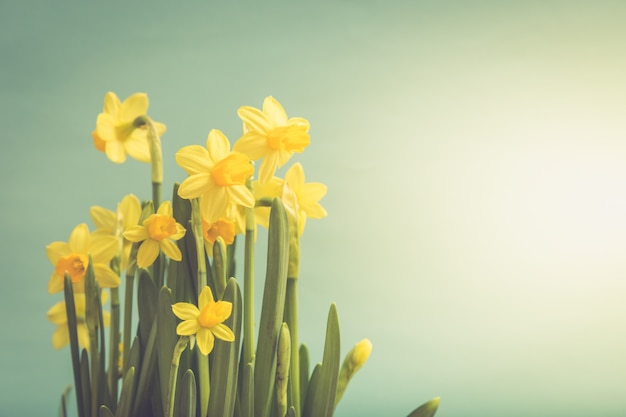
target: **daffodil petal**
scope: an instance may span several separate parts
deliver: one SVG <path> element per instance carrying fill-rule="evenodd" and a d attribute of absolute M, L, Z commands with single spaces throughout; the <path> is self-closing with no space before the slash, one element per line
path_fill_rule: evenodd
<path fill-rule="evenodd" d="M 79 324 L 81 323 L 77 324 L 77 328 L 78 342 L 80 346 L 86 348 L 88 351 L 90 347 L 90 342 L 88 329 L 86 325 L 84 324 Z"/>
<path fill-rule="evenodd" d="M 140 246 L 137 255 L 137 266 L 141 268 L 146 268 L 152 264 L 158 256 L 160 247 L 158 243 L 151 239 L 146 239 Z"/>
<path fill-rule="evenodd" d="M 259 170 L 259 181 L 262 185 L 270 181 L 275 172 L 277 163 L 278 155 L 276 152 L 268 153 L 261 163 Z"/>
<path fill-rule="evenodd" d="M 194 305 L 190 303 L 183 302 L 179 302 L 172 305 L 172 311 L 179 319 L 184 320 L 195 320 L 200 313 L 199 309 Z"/>
<path fill-rule="evenodd" d="M 59 325 L 55 330 L 52 336 L 52 344 L 55 349 L 60 349 L 69 344 L 69 330 L 67 325 Z"/>
<path fill-rule="evenodd" d="M 200 350 L 202 354 L 207 355 L 213 350 L 214 344 L 214 336 L 212 332 L 208 329 L 201 327 L 198 331 L 196 335 L 197 343 Z"/>
<path fill-rule="evenodd" d="M 66 242 L 62 242 L 58 241 L 59 242 L 54 242 L 50 244 L 46 247 L 46 254 L 51 263 L 56 266 L 56 264 L 60 258 L 60 257 L 69 255 L 71 252 L 71 250 Z"/>
<path fill-rule="evenodd" d="M 139 116 L 146 115 L 149 104 L 148 97 L 145 93 L 135 93 L 122 102 L 120 106 L 119 113 L 119 120 L 126 122 L 131 122 Z"/>
<path fill-rule="evenodd" d="M 176 261 L 180 261 L 182 258 L 182 254 L 180 250 L 176 244 L 171 240 L 166 238 L 160 241 L 160 247 L 163 252 L 166 256 L 172 260 Z"/>
<path fill-rule="evenodd" d="M 141 204 L 138 198 L 134 194 L 129 194 L 124 197 L 118 205 L 118 211 L 122 212 L 123 222 L 124 228 L 127 229 L 138 224 L 139 219 L 141 214 Z"/>
<path fill-rule="evenodd" d="M 110 210 L 100 206 L 92 206 L 89 211 L 89 215 L 94 224 L 97 229 L 105 229 L 111 231 L 115 229 L 116 217 L 115 213 Z"/>
<path fill-rule="evenodd" d="M 104 264 L 98 263 L 94 263 L 94 272 L 99 285 L 102 288 L 114 288 L 118 287 L 121 281 L 118 275 L 108 266 Z"/>
<path fill-rule="evenodd" d="M 92 241 L 89 250 L 92 256 L 93 262 L 104 263 L 108 262 L 118 253 L 119 245 L 119 240 L 115 236 L 105 235 L 97 235 L 92 238 Z"/>
<path fill-rule="evenodd" d="M 212 223 L 216 221 L 225 214 L 228 208 L 229 204 L 228 192 L 224 189 L 227 187 L 216 187 L 214 192 L 205 194 L 205 195 L 201 200 L 201 209 L 206 221 Z"/>
<path fill-rule="evenodd" d="M 208 173 L 214 164 L 211 160 L 208 150 L 204 147 L 199 145 L 191 145 L 182 148 L 176 153 L 175 158 L 176 162 L 180 166 L 190 175 L 202 173 Z"/>
<path fill-rule="evenodd" d="M 106 153 L 108 159 L 115 163 L 121 163 L 125 162 L 126 158 L 126 154 L 125 149 L 122 143 L 116 140 L 113 140 L 106 143 L 105 153 Z"/>
<path fill-rule="evenodd" d="M 254 196 L 250 190 L 244 185 L 234 185 L 227 188 L 230 198 L 232 202 L 242 206 L 252 208 L 255 204 L 255 200 Z"/>
<path fill-rule="evenodd" d="M 107 144 L 111 142 L 116 141 L 117 135 L 115 128 L 115 120 L 113 116 L 109 114 L 105 113 L 101 113 L 97 116 L 96 125 L 96 134 L 98 138 L 99 138 Z"/>
<path fill-rule="evenodd" d="M 50 277 L 48 285 L 48 290 L 50 294 L 53 294 L 62 291 L 64 288 L 64 278 L 57 273 L 53 272 Z"/>
<path fill-rule="evenodd" d="M 231 329 L 226 326 L 227 325 L 221 324 L 211 327 L 211 331 L 214 335 L 216 337 L 219 339 L 230 342 L 235 340 L 235 336 Z"/>
<path fill-rule="evenodd" d="M 267 144 L 267 137 L 255 131 L 249 131 L 242 136 L 233 146 L 233 151 L 245 154 L 252 160 L 258 160 L 271 150 Z"/>
<path fill-rule="evenodd" d="M 184 336 L 195 334 L 199 331 L 200 327 L 196 319 L 189 319 L 191 320 L 186 320 L 179 323 L 176 329 L 176 333 L 179 335 Z"/>
<path fill-rule="evenodd" d="M 171 239 L 174 240 L 178 240 L 180 239 L 185 235 L 186 231 L 186 230 L 180 223 L 176 223 L 176 233 L 170 236 Z"/>
<path fill-rule="evenodd" d="M 207 139 L 206 144 L 211 160 L 215 163 L 225 158 L 229 155 L 230 151 L 230 144 L 227 138 L 220 130 L 216 129 L 212 129 L 209 133 Z"/>
<path fill-rule="evenodd" d="M 48 310 L 47 315 L 47 319 L 54 324 L 61 325 L 67 323 L 66 306 L 65 302 L 62 301 L 55 304 Z"/>
<path fill-rule="evenodd" d="M 69 247 L 72 252 L 85 254 L 88 252 L 90 243 L 90 236 L 88 227 L 86 223 L 81 223 L 74 228 L 70 235 L 68 242 Z"/>
<path fill-rule="evenodd" d="M 165 125 L 162 123 L 158 122 L 154 122 L 155 127 L 159 136 L 162 136 L 166 131 L 166 125 Z"/>
<path fill-rule="evenodd" d="M 289 168 L 285 174 L 285 180 L 289 183 L 292 188 L 296 189 L 305 183 L 305 177 L 303 168 L 300 163 L 295 163 Z"/>
<path fill-rule="evenodd" d="M 165 201 L 160 204 L 160 205 L 157 211 L 157 214 L 166 216 L 171 217 L 172 217 L 173 213 L 171 203 L 170 201 Z"/>
<path fill-rule="evenodd" d="M 207 188 L 210 184 L 210 173 L 203 173 L 201 174 L 195 174 L 191 175 L 182 182 L 178 190 L 178 194 L 181 198 L 185 199 L 189 199 L 196 198 L 203 194 Z"/>
<path fill-rule="evenodd" d="M 266 97 L 263 103 L 263 111 L 268 117 L 270 124 L 273 124 L 275 126 L 283 126 L 287 124 L 288 119 L 285 111 L 282 105 L 274 98 L 270 96 Z"/>
<path fill-rule="evenodd" d="M 110 313 L 105 311 L 105 312 L 102 313 L 103 324 L 105 327 L 109 327 L 110 325 L 111 314 Z"/>
<path fill-rule="evenodd" d="M 209 304 L 214 302 L 214 298 L 211 290 L 209 286 L 205 286 L 202 290 L 199 296 L 198 301 L 198 305 L 199 311 L 201 311 Z"/>
<path fill-rule="evenodd" d="M 139 242 L 148 239 L 149 235 L 146 228 L 138 225 L 130 228 L 123 233 L 123 237 L 131 242 Z"/>
<path fill-rule="evenodd" d="M 265 114 L 261 111 L 255 108 L 248 106 L 242 106 L 237 110 L 238 115 L 242 120 L 246 124 L 250 130 L 256 131 L 266 136 L 270 129 L 270 125 Z"/>
<path fill-rule="evenodd" d="M 104 99 L 103 112 L 115 116 L 119 113 L 120 101 L 117 95 L 113 92 L 106 92 Z"/>
<path fill-rule="evenodd" d="M 146 135 L 145 131 L 139 129 L 135 129 L 124 142 L 124 146 L 125 152 L 133 158 L 141 162 L 148 163 L 151 161 L 151 157 L 149 144 Z"/>

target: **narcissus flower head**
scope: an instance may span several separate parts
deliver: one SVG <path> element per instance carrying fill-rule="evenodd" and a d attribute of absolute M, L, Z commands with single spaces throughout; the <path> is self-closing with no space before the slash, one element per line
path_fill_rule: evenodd
<path fill-rule="evenodd" d="M 165 255 L 172 260 L 179 261 L 182 259 L 182 253 L 174 241 L 181 239 L 186 232 L 185 228 L 174 219 L 172 207 L 170 201 L 165 201 L 159 207 L 156 213 L 151 215 L 140 225 L 132 227 L 122 235 L 131 242 L 142 242 L 138 249 L 137 258 L 137 266 L 141 268 L 146 268 L 152 264 L 159 254 L 159 250 L 162 250 Z"/>
<path fill-rule="evenodd" d="M 246 154 L 254 161 L 263 158 L 259 170 L 259 182 L 264 183 L 270 181 L 277 167 L 283 166 L 295 152 L 302 152 L 310 144 L 309 129 L 310 125 L 306 119 L 297 117 L 289 118 L 281 104 L 271 96 L 264 100 L 262 111 L 251 106 L 243 106 L 239 108 L 238 113 L 244 124 L 244 135 L 234 144 L 234 151 Z"/>
<path fill-rule="evenodd" d="M 215 301 L 211 290 L 208 286 L 203 288 L 198 299 L 198 306 L 188 303 L 180 302 L 172 305 L 172 309 L 175 315 L 183 321 L 179 323 L 176 330 L 178 335 L 183 336 L 195 336 L 197 341 L 198 346 L 202 354 L 207 355 L 213 350 L 215 338 L 231 342 L 235 340 L 235 336 L 231 329 L 222 323 L 232 314 L 232 303 L 225 301 Z"/>
<path fill-rule="evenodd" d="M 236 233 L 236 225 L 234 221 L 222 217 L 215 222 L 209 223 L 203 219 L 202 222 L 202 230 L 206 252 L 211 258 L 213 255 L 213 245 L 218 238 L 222 239 L 225 245 L 231 245 L 234 241 Z"/>
<path fill-rule="evenodd" d="M 95 130 L 92 134 L 94 145 L 98 150 L 105 152 L 108 158 L 115 163 L 121 163 L 125 161 L 127 154 L 136 159 L 143 162 L 150 162 L 150 151 L 145 128 L 136 128 L 133 123 L 137 117 L 146 115 L 149 103 L 147 95 L 143 93 L 135 93 L 121 103 L 115 92 L 107 92 L 104 99 L 103 112 L 98 115 Z M 162 123 L 154 122 L 160 137 L 165 132 L 166 128 Z"/>
<path fill-rule="evenodd" d="M 198 145 L 187 146 L 179 150 L 176 155 L 176 162 L 190 175 L 181 184 L 178 191 L 179 196 L 185 199 L 200 198 L 200 207 L 202 216 L 210 223 L 217 221 L 221 217 L 234 218 L 237 206 L 253 207 L 255 203 L 254 197 L 246 185 L 246 179 L 253 174 L 254 170 L 249 158 L 244 154 L 230 151 L 230 143 L 226 137 L 221 131 L 214 129 L 209 133 L 206 143 L 206 148 Z"/>
<path fill-rule="evenodd" d="M 75 291 L 84 292 L 84 279 L 89 263 L 89 256 L 91 255 L 96 280 L 101 288 L 114 288 L 120 284 L 120 277 L 109 267 L 109 263 L 118 251 L 118 240 L 113 236 L 108 236 L 90 233 L 87 225 L 83 223 L 75 227 L 71 233 L 68 242 L 54 242 L 46 247 L 46 254 L 55 268 L 49 280 L 48 289 L 51 294 L 63 290 L 65 272 L 70 275 Z"/>

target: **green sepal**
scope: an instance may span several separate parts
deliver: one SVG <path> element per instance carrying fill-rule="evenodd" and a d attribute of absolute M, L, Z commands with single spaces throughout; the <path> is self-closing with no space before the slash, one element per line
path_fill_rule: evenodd
<path fill-rule="evenodd" d="M 105 405 L 101 405 L 99 411 L 99 417 L 115 417 L 114 413 Z"/>
<path fill-rule="evenodd" d="M 232 342 L 228 342 L 216 339 L 214 349 L 211 355 L 213 358 L 210 379 L 211 379 L 212 391 L 209 402 L 208 414 L 212 416 L 232 416 L 234 411 L 238 378 L 238 367 L 240 347 L 240 339 L 242 323 L 242 296 L 237 282 L 234 278 L 230 278 L 223 295 L 223 300 L 232 303 L 232 312 L 230 317 L 223 323 L 233 331 L 236 339 Z"/>
<path fill-rule="evenodd" d="M 307 392 L 309 381 L 309 354 L 308 347 L 304 343 L 300 345 L 299 353 L 300 379 L 300 386 L 301 400 L 300 409 L 302 410 L 304 406 L 304 399 Z"/>
<path fill-rule="evenodd" d="M 176 318 L 172 310 L 172 293 L 168 287 L 162 287 L 159 293 L 157 315 L 157 350 L 160 388 L 162 393 L 163 409 L 167 410 L 167 401 L 165 393 L 169 391 L 169 375 L 173 352 L 178 339 L 176 333 Z"/>
<path fill-rule="evenodd" d="M 74 377 L 74 384 L 76 391 L 78 417 L 84 417 L 89 415 L 89 409 L 85 408 L 83 388 L 82 382 L 78 340 L 77 331 L 77 321 L 75 307 L 74 295 L 72 283 L 70 276 L 66 273 L 64 276 L 64 295 L 66 306 L 66 314 L 68 322 L 68 327 L 70 343 L 70 350 L 72 361 L 72 365 Z"/>
<path fill-rule="evenodd" d="M 408 417 L 433 417 L 438 409 L 440 402 L 440 398 L 436 397 L 420 406 L 408 415 Z"/>
<path fill-rule="evenodd" d="M 224 241 L 220 236 L 215 241 L 213 245 L 212 279 L 216 290 L 216 299 L 221 300 L 224 295 L 224 293 L 227 283 L 227 250 Z"/>
<path fill-rule="evenodd" d="M 196 385 L 194 373 L 190 368 L 183 374 L 182 382 L 178 396 L 176 400 L 176 416 L 185 417 L 196 417 Z"/>
<path fill-rule="evenodd" d="M 287 219 L 284 207 L 280 199 L 274 198 L 271 208 L 268 235 L 267 261 L 265 283 L 259 329 L 259 336 L 255 361 L 255 384 L 254 392 L 255 398 L 254 417 L 266 417 L 269 411 L 274 387 L 277 358 L 276 353 L 280 328 L 283 322 L 289 254 L 288 229 Z"/>
<path fill-rule="evenodd" d="M 130 412 L 133 405 L 134 395 L 134 386 L 135 368 L 132 366 L 130 366 L 123 379 L 119 402 L 116 410 L 115 417 L 128 417 L 131 415 Z"/>

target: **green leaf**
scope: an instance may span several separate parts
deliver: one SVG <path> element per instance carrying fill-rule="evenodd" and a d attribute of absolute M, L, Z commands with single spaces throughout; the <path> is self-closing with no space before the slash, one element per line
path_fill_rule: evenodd
<path fill-rule="evenodd" d="M 158 307 L 157 312 L 157 348 L 160 389 L 160 393 L 167 393 L 169 389 L 169 375 L 173 352 L 178 339 L 176 333 L 177 320 L 172 311 L 172 292 L 166 287 L 162 287 L 159 293 Z M 162 395 L 163 403 L 163 408 L 167 411 L 166 395 Z"/>
<path fill-rule="evenodd" d="M 61 396 L 61 399 L 59 411 L 59 417 L 68 417 L 67 410 L 67 405 L 69 397 L 72 387 L 71 385 L 67 385 L 64 390 Z"/>
<path fill-rule="evenodd" d="M 115 417 L 130 417 L 130 412 L 133 404 L 134 396 L 134 384 L 135 368 L 131 366 L 126 373 L 123 380 L 119 403 L 115 413 Z"/>
<path fill-rule="evenodd" d="M 440 403 L 440 399 L 441 398 L 437 397 L 425 403 L 416 409 L 407 416 L 409 417 L 433 417 L 437 410 Z"/>
<path fill-rule="evenodd" d="M 89 415 L 89 408 L 85 408 L 83 388 L 81 373 L 81 369 L 77 331 L 77 320 L 75 310 L 75 305 L 72 281 L 68 273 L 64 274 L 64 295 L 66 306 L 66 314 L 68 321 L 68 325 L 70 344 L 70 350 L 72 361 L 72 365 L 74 377 L 74 385 L 76 390 L 77 410 L 79 417 L 84 417 Z"/>
<path fill-rule="evenodd" d="M 301 404 L 300 409 L 304 408 L 304 396 L 307 392 L 309 381 L 309 352 L 306 344 L 301 344 L 299 351 L 300 377 L 300 382 Z"/>
<path fill-rule="evenodd" d="M 318 389 L 321 372 L 322 368 L 322 364 L 318 363 L 314 368 L 310 378 L 307 385 L 307 390 L 301 392 L 306 392 L 304 399 L 304 404 L 302 410 L 302 417 L 316 417 L 312 414 L 312 410 L 314 406 L 315 396 Z"/>
<path fill-rule="evenodd" d="M 138 415 L 140 408 L 154 397 L 156 393 L 160 393 L 160 390 L 154 390 L 157 392 L 150 392 L 150 387 L 160 387 L 160 384 L 153 384 L 154 380 L 153 379 L 156 366 L 156 347 L 157 321 L 153 319 L 152 325 L 147 343 L 142 360 L 136 392 L 133 408 L 133 415 Z"/>
<path fill-rule="evenodd" d="M 266 417 L 269 412 L 274 385 L 277 359 L 276 354 L 280 327 L 283 320 L 286 290 L 288 261 L 289 256 L 287 219 L 284 207 L 278 198 L 274 198 L 272 205 L 268 233 L 267 265 L 262 307 L 259 328 L 259 337 L 255 361 L 255 371 L 254 392 L 255 398 L 254 417 Z"/>
<path fill-rule="evenodd" d="M 212 390 L 209 402 L 208 414 L 212 416 L 232 416 L 234 411 L 237 387 L 240 338 L 242 322 L 242 302 L 240 289 L 235 279 L 231 277 L 225 290 L 223 300 L 232 303 L 232 311 L 231 316 L 223 323 L 232 330 L 235 335 L 235 341 L 231 342 L 227 342 L 216 339 L 214 349 L 212 353 L 213 359 L 213 365 L 211 369 L 211 382 Z"/>
<path fill-rule="evenodd" d="M 176 403 L 177 406 L 175 412 L 177 417 L 196 417 L 196 386 L 194 374 L 192 370 L 188 369 L 183 375 L 182 382 Z"/>
<path fill-rule="evenodd" d="M 291 359 L 291 336 L 287 324 L 283 323 L 280 330 L 277 354 L 276 383 L 276 403 L 278 416 L 282 417 L 286 415 L 288 407 L 287 393 L 287 389 L 289 381 L 289 371 Z"/>
<path fill-rule="evenodd" d="M 240 412 L 241 410 L 240 417 L 254 417 L 254 365 L 250 363 L 245 365 L 244 364 L 241 388 L 241 395 L 239 396 Z"/>
<path fill-rule="evenodd" d="M 91 405 L 92 397 L 91 395 L 92 391 L 90 370 L 89 359 L 88 351 L 84 348 L 81 352 L 80 363 L 80 369 L 82 385 L 82 392 L 85 393 L 84 403 L 86 416 L 91 415 Z"/>
<path fill-rule="evenodd" d="M 222 299 L 227 283 L 227 251 L 223 238 L 219 237 L 215 241 L 213 247 L 213 263 L 212 276 L 215 287 L 217 299 Z"/>
<path fill-rule="evenodd" d="M 147 270 L 141 268 L 139 271 L 137 297 L 137 301 L 139 317 L 139 334 L 142 346 L 146 346 L 147 341 L 149 337 L 153 321 L 156 315 L 158 296 L 158 290 Z"/>

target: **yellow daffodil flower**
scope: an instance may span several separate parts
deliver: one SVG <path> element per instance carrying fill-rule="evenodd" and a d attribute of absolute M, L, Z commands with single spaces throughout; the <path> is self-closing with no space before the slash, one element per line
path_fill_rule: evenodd
<path fill-rule="evenodd" d="M 226 245 L 231 245 L 234 241 L 236 233 L 236 224 L 231 220 L 224 218 L 220 218 L 216 222 L 210 223 L 202 219 L 202 230 L 204 241 L 206 251 L 209 257 L 213 257 L 213 246 L 217 238 L 221 237 Z"/>
<path fill-rule="evenodd" d="M 262 111 L 249 106 L 239 107 L 238 114 L 244 123 L 244 135 L 234 144 L 234 151 L 246 154 L 253 160 L 264 158 L 259 168 L 259 181 L 266 184 L 273 176 L 277 167 L 284 165 L 295 152 L 301 152 L 310 144 L 310 138 L 308 133 L 310 125 L 306 119 L 297 117 L 288 118 L 282 106 L 277 100 L 270 96 L 264 100 Z"/>
<path fill-rule="evenodd" d="M 68 242 L 54 242 L 46 247 L 46 253 L 50 261 L 55 267 L 48 284 L 48 291 L 53 294 L 64 289 L 64 276 L 66 272 L 70 275 L 75 291 L 84 292 L 84 279 L 89 261 L 89 255 L 91 255 L 96 280 L 101 288 L 114 288 L 120 284 L 120 278 L 108 265 L 118 250 L 118 242 L 115 237 L 94 234 L 90 234 L 87 224 L 83 223 L 75 227 L 71 233 Z"/>
<path fill-rule="evenodd" d="M 178 324 L 176 331 L 179 336 L 196 336 L 198 346 L 202 354 L 207 355 L 213 350 L 215 338 L 230 342 L 235 341 L 235 336 L 231 329 L 222 323 L 231 315 L 232 309 L 232 303 L 225 301 L 219 301 L 215 302 L 210 288 L 206 285 L 201 292 L 198 299 L 198 307 L 190 303 L 180 302 L 172 305 L 172 309 L 175 315 L 183 321 Z"/>
<path fill-rule="evenodd" d="M 104 99 L 103 112 L 98 115 L 96 123 L 96 128 L 92 136 L 96 149 L 105 152 L 108 158 L 115 163 L 123 163 L 128 155 L 142 162 L 151 162 L 150 154 L 146 128 L 135 128 L 133 123 L 136 118 L 147 114 L 149 103 L 147 95 L 143 93 L 136 93 L 121 102 L 115 93 L 107 92 Z M 160 137 L 165 132 L 166 128 L 162 123 L 154 122 Z"/>
<path fill-rule="evenodd" d="M 110 210 L 100 206 L 94 206 L 90 208 L 90 216 L 97 229 L 92 233 L 113 236 L 117 238 L 121 246 L 120 272 L 126 270 L 132 245 L 132 242 L 123 237 L 123 232 L 138 224 L 141 213 L 141 204 L 139 200 L 136 196 L 129 194 L 122 199 L 118 204 L 116 212 Z"/>
<path fill-rule="evenodd" d="M 230 143 L 226 137 L 221 131 L 214 129 L 209 133 L 206 143 L 206 148 L 198 145 L 187 146 L 179 150 L 176 155 L 176 162 L 190 175 L 181 184 L 177 193 L 181 198 L 188 199 L 200 197 L 200 207 L 202 215 L 209 223 L 215 222 L 221 217 L 233 218 L 238 205 L 246 207 L 253 207 L 255 203 L 254 197 L 245 184 L 248 177 L 252 176 L 254 169 L 249 158 L 244 154 L 230 151 Z"/>
<path fill-rule="evenodd" d="M 141 268 L 146 268 L 152 264 L 159 254 L 159 249 L 172 260 L 179 261 L 182 259 L 182 253 L 174 241 L 181 239 L 186 232 L 185 228 L 174 219 L 171 203 L 165 200 L 159 207 L 156 214 L 152 214 L 144 221 L 142 225 L 135 226 L 123 233 L 124 238 L 132 242 L 142 242 L 138 249 L 137 258 L 137 266 Z"/>
<path fill-rule="evenodd" d="M 52 336 L 52 344 L 55 349 L 60 349 L 69 344 L 70 340 L 69 336 L 69 332 L 65 301 L 61 301 L 50 308 L 47 313 L 47 319 L 58 326 Z M 74 293 L 75 311 L 77 322 L 77 328 L 78 342 L 80 346 L 88 350 L 90 345 L 88 328 L 86 322 L 86 298 L 84 293 Z M 103 310 L 103 323 L 106 328 L 110 325 L 110 313 Z M 107 300 L 107 292 L 101 292 L 101 301 L 103 305 Z"/>

